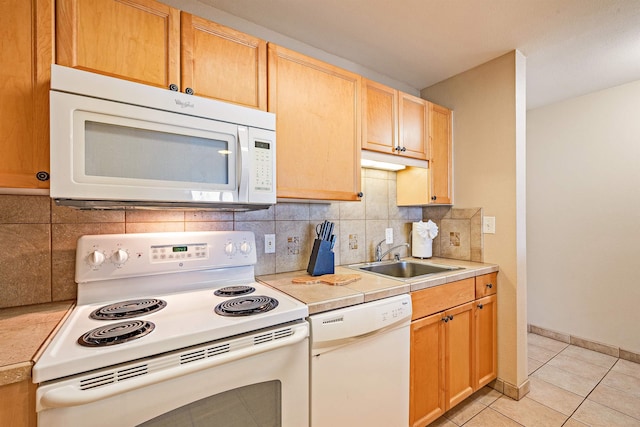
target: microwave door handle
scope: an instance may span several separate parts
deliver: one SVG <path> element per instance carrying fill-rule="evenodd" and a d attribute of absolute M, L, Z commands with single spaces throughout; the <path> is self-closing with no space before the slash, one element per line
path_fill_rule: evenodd
<path fill-rule="evenodd" d="M 240 155 L 239 156 L 239 164 L 238 166 L 240 171 L 237 175 L 238 183 L 237 182 L 238 194 L 238 202 L 243 203 L 249 203 L 249 182 L 250 168 L 249 135 L 248 128 L 243 126 L 238 126 L 238 146 Z"/>

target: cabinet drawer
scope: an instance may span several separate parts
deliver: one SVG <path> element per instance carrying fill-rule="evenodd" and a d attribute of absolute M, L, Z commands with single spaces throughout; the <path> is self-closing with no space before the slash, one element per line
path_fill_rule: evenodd
<path fill-rule="evenodd" d="M 496 273 L 492 273 L 475 277 L 475 299 L 481 298 L 485 296 L 496 294 L 497 290 L 497 271 Z"/>
<path fill-rule="evenodd" d="M 412 300 L 412 320 L 418 319 L 431 314 L 474 300 L 475 296 L 475 283 L 474 278 L 470 278 L 464 280 L 453 282 L 414 292 L 411 294 Z"/>

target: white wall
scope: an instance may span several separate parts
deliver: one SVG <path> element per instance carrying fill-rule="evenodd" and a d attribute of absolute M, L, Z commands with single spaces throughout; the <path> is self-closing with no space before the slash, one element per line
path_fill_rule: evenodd
<path fill-rule="evenodd" d="M 500 264 L 498 295 L 498 377 L 513 386 L 521 387 L 527 378 L 526 329 L 526 262 L 525 159 L 526 153 L 525 58 L 518 51 L 514 51 L 423 90 L 421 96 L 454 110 L 453 128 L 454 142 L 454 202 L 456 207 L 483 207 L 483 215 L 496 217 L 496 234 L 484 234 L 484 261 Z"/>
<path fill-rule="evenodd" d="M 528 307 L 530 324 L 636 352 L 640 352 L 640 237 L 640 81 L 631 83 L 529 111 L 527 135 Z"/>

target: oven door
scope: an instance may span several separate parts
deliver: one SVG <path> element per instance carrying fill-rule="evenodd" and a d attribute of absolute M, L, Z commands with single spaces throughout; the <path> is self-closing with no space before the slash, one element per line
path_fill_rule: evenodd
<path fill-rule="evenodd" d="M 294 427 L 307 426 L 309 417 L 309 363 L 308 326 L 305 321 L 291 325 L 278 327 L 223 341 L 218 341 L 156 357 L 137 361 L 41 385 L 37 391 L 38 425 L 43 426 L 205 426 L 228 427 L 247 426 Z"/>

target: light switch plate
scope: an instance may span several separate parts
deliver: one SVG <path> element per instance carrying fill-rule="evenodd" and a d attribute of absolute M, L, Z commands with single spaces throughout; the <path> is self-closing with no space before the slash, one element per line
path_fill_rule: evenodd
<path fill-rule="evenodd" d="M 386 244 L 393 244 L 393 228 L 386 228 L 385 230 L 385 234 Z"/>
<path fill-rule="evenodd" d="M 493 216 L 484 216 L 483 219 L 483 233 L 486 234 L 495 234 L 496 232 L 496 218 Z"/>
<path fill-rule="evenodd" d="M 275 234 L 265 234 L 265 253 L 275 253 Z"/>

